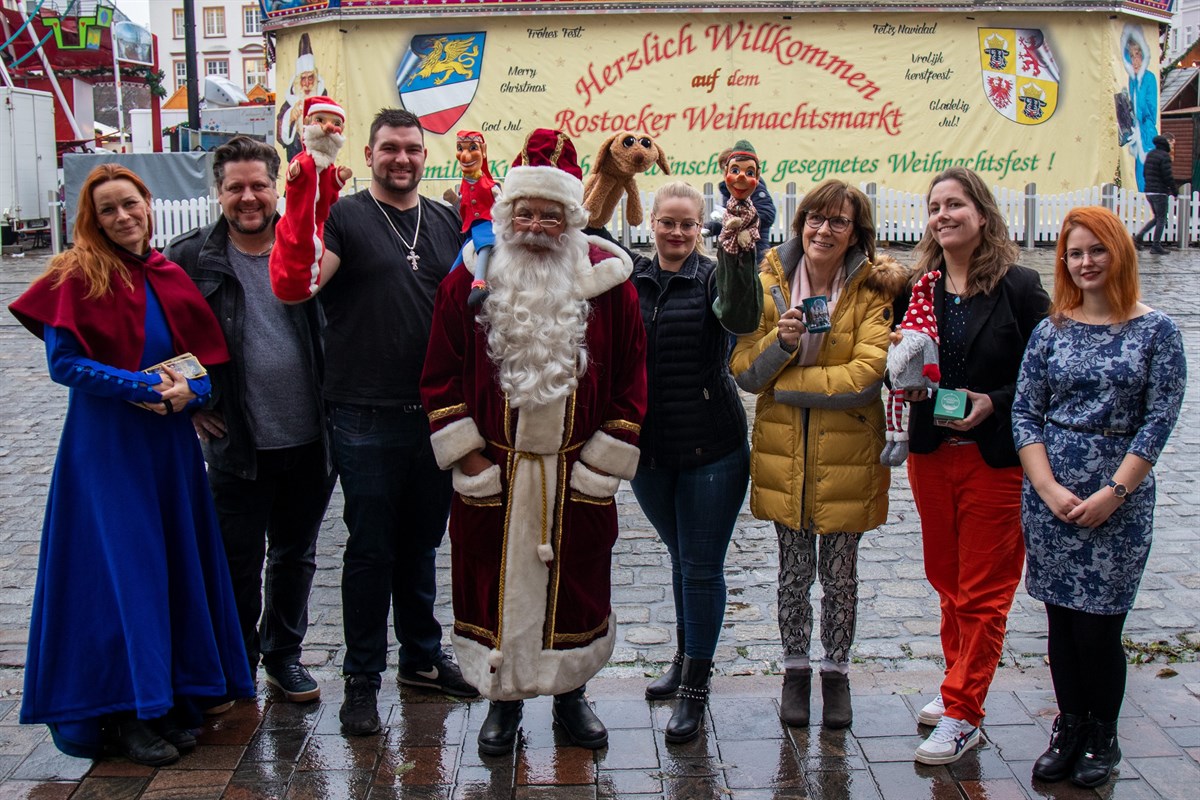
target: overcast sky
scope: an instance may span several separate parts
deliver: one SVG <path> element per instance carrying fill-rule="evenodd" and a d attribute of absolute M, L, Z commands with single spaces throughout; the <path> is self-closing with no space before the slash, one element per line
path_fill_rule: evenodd
<path fill-rule="evenodd" d="M 117 0 L 116 4 L 119 9 L 124 13 L 133 21 L 149 29 L 149 5 L 152 0 Z M 166 0 L 157 0 L 157 2 L 163 2 Z"/>

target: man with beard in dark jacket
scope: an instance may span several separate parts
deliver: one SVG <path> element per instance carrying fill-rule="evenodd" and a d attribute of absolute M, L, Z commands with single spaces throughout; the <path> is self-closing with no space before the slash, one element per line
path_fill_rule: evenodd
<path fill-rule="evenodd" d="M 1162 246 L 1163 233 L 1167 220 L 1169 197 L 1177 193 L 1177 186 L 1173 174 L 1171 152 L 1175 137 L 1159 135 L 1153 138 L 1154 149 L 1147 155 L 1144 166 L 1145 186 L 1145 194 L 1153 212 L 1153 219 L 1144 226 L 1134 237 L 1136 246 L 1140 251 L 1144 246 L 1144 235 L 1153 227 L 1151 254 L 1163 255 L 1168 252 Z"/>
<path fill-rule="evenodd" d="M 193 414 L 193 423 L 201 440 L 230 569 L 242 632 L 253 675 L 261 656 L 267 680 L 290 702 L 310 702 L 320 698 L 320 688 L 301 661 L 301 647 L 308 625 L 308 600 L 314 575 L 317 537 L 334 483 L 320 390 L 323 357 L 317 306 L 287 306 L 272 294 L 267 257 L 275 241 L 277 182 L 280 160 L 275 148 L 246 137 L 235 137 L 214 151 L 214 173 L 222 215 L 216 222 L 176 238 L 165 252 L 191 276 L 219 320 L 231 354 L 230 363 L 214 369 L 212 405 Z M 265 597 L 262 578 L 266 558 Z"/>

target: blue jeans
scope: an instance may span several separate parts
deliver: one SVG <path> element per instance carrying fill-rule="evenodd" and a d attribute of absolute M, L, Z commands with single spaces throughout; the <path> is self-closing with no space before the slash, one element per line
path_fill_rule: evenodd
<path fill-rule="evenodd" d="M 684 633 L 678 648 L 691 659 L 711 659 L 715 652 L 726 606 L 725 557 L 736 520 L 745 498 L 749 480 L 749 447 L 744 443 L 740 448 L 712 463 L 689 469 L 668 469 L 640 466 L 632 482 L 636 498 L 668 549 L 672 566 L 672 580 L 677 626 Z"/>
<path fill-rule="evenodd" d="M 421 407 L 373 407 L 331 403 L 333 455 L 345 498 L 344 520 L 350 533 L 343 558 L 342 592 L 344 624 L 347 651 L 342 669 L 345 675 L 382 673 L 386 668 L 388 611 L 392 609 L 394 630 L 400 645 L 399 660 L 402 669 L 424 669 L 440 651 L 442 630 L 434 615 L 436 553 L 445 533 L 452 493 L 450 474 L 439 469 L 433 456 L 427 419 Z"/>

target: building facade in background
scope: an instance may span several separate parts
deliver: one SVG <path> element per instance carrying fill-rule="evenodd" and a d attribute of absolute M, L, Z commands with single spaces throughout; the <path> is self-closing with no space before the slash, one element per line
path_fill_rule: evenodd
<path fill-rule="evenodd" d="M 211 75 L 223 77 L 242 87 L 248 94 L 257 84 L 268 90 L 274 89 L 273 70 L 268 66 L 262 31 L 261 9 L 257 0 L 195 0 L 197 64 L 197 74 L 200 78 Z M 160 67 L 166 74 L 166 84 L 172 92 L 186 83 L 186 60 L 183 0 L 156 0 L 150 4 L 150 30 L 158 37 Z"/>
<path fill-rule="evenodd" d="M 1187 52 L 1200 37 L 1200 0 L 1175 0 L 1174 11 L 1170 28 L 1167 34 L 1164 63 L 1170 63 Z"/>

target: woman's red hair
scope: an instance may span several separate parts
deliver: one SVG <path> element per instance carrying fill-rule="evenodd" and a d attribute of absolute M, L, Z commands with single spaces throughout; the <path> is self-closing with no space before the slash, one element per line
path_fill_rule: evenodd
<path fill-rule="evenodd" d="M 1117 320 L 1122 321 L 1128 319 L 1140 298 L 1140 286 L 1137 256 L 1132 238 L 1117 216 L 1108 209 L 1098 206 L 1073 208 L 1066 216 L 1057 242 L 1054 290 L 1050 314 L 1059 319 L 1068 311 L 1080 307 L 1083 300 L 1083 294 L 1073 280 L 1066 265 L 1067 240 L 1071 231 L 1078 227 L 1087 228 L 1110 254 L 1110 259 L 1103 291 Z"/>
<path fill-rule="evenodd" d="M 93 197 L 94 188 L 110 181 L 122 179 L 130 181 L 147 204 L 147 237 L 142 250 L 147 249 L 153 232 L 153 219 L 150 208 L 151 196 L 149 190 L 137 174 L 125 167 L 112 163 L 98 166 L 90 172 L 80 191 L 73 231 L 73 248 L 54 257 L 42 277 L 51 279 L 55 288 L 71 277 L 78 276 L 83 282 L 87 290 L 86 298 L 93 299 L 107 294 L 111 287 L 113 275 L 119 276 L 127 286 L 132 287 L 129 273 L 120 256 L 118 247 L 109 239 L 100 226 Z"/>

